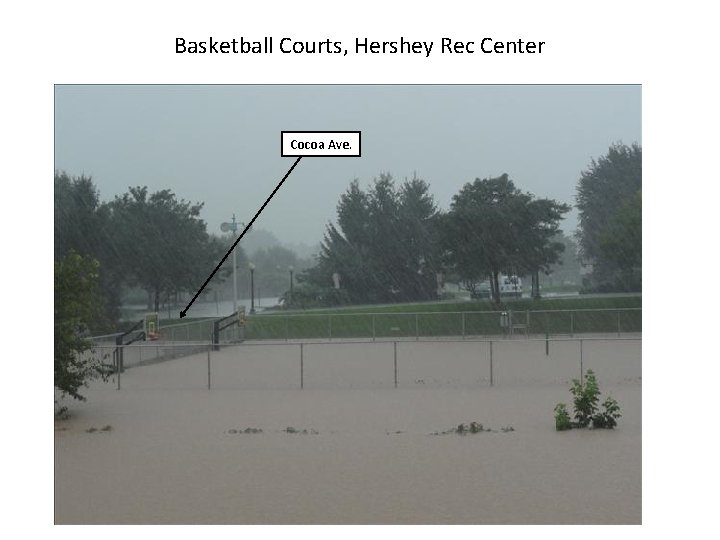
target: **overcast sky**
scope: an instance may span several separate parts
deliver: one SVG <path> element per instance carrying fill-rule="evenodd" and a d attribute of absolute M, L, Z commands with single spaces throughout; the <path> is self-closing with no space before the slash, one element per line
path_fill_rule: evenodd
<path fill-rule="evenodd" d="M 202 215 L 212 233 L 235 213 L 239 221 L 249 222 L 296 158 L 280 158 L 280 131 L 285 130 L 362 130 L 362 158 L 304 158 L 257 220 L 256 227 L 271 230 L 282 242 L 314 244 L 320 241 L 328 221 L 335 220 L 338 199 L 355 177 L 366 187 L 380 172 L 389 172 L 399 181 L 416 174 L 430 183 L 432 193 L 441 209 L 447 209 L 453 195 L 468 181 L 508 173 L 518 188 L 574 205 L 577 181 L 592 159 L 604 155 L 612 142 L 641 143 L 641 88 L 637 86 L 244 86 L 55 86 L 55 168 L 71 175 L 90 174 L 105 201 L 135 185 L 147 185 L 151 191 L 169 188 L 180 198 L 206 203 Z M 562 225 L 566 233 L 575 230 L 577 215 L 574 209 Z"/>

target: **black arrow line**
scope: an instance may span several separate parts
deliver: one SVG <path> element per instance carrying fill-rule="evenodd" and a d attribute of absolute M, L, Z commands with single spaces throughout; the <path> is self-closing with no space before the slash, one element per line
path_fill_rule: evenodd
<path fill-rule="evenodd" d="M 184 318 L 188 310 L 222 265 L 239 242 L 250 228 L 257 218 L 285 181 L 303 157 L 299 157 L 280 181 L 273 191 L 240 235 L 233 244 L 232 246 L 219 263 L 183 311 L 180 312 L 180 318 Z"/>

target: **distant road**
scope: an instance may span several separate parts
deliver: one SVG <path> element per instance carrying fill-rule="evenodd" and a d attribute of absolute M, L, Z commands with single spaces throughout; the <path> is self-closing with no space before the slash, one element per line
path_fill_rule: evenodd
<path fill-rule="evenodd" d="M 585 294 L 581 295 L 576 292 L 562 292 L 554 293 L 550 292 L 542 295 L 543 298 L 576 298 L 580 297 L 585 298 L 621 297 L 641 297 L 643 293 L 599 293 Z M 527 296 L 523 296 L 524 299 Z"/>
<path fill-rule="evenodd" d="M 578 292 L 548 292 L 546 293 L 541 293 L 541 298 L 555 298 L 559 299 L 566 298 L 589 298 L 618 297 L 641 297 L 643 293 L 603 293 L 581 294 Z M 469 293 L 462 292 L 456 292 L 457 297 L 453 299 L 432 302 L 432 303 L 445 302 L 451 303 L 459 301 L 470 301 Z M 525 299 L 530 299 L 530 292 L 524 292 L 522 298 Z"/>

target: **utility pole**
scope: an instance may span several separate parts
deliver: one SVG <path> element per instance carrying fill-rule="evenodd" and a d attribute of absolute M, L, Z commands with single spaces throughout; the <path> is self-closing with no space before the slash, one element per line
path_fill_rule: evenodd
<path fill-rule="evenodd" d="M 233 313 L 237 313 L 237 274 L 236 247 L 233 250 Z M 225 222 L 221 224 L 221 232 L 227 232 L 232 231 L 235 239 L 237 235 L 238 224 L 234 213 L 232 217 L 232 222 Z M 244 227 L 244 223 L 239 225 Z"/>

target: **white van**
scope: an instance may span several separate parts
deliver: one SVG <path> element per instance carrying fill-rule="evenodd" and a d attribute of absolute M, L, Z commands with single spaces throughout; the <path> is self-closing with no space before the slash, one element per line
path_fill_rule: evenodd
<path fill-rule="evenodd" d="M 501 298 L 502 296 L 509 297 L 515 297 L 520 298 L 522 295 L 522 279 L 515 275 L 509 276 L 505 276 L 501 274 L 498 279 Z"/>
<path fill-rule="evenodd" d="M 517 276 L 507 276 L 500 274 L 498 277 L 499 288 L 501 297 L 515 297 L 520 298 L 522 295 L 522 280 Z M 486 280 L 478 284 L 475 292 L 471 294 L 471 299 L 477 299 L 490 298 L 491 296 L 490 289 L 491 291 L 490 281 Z"/>

